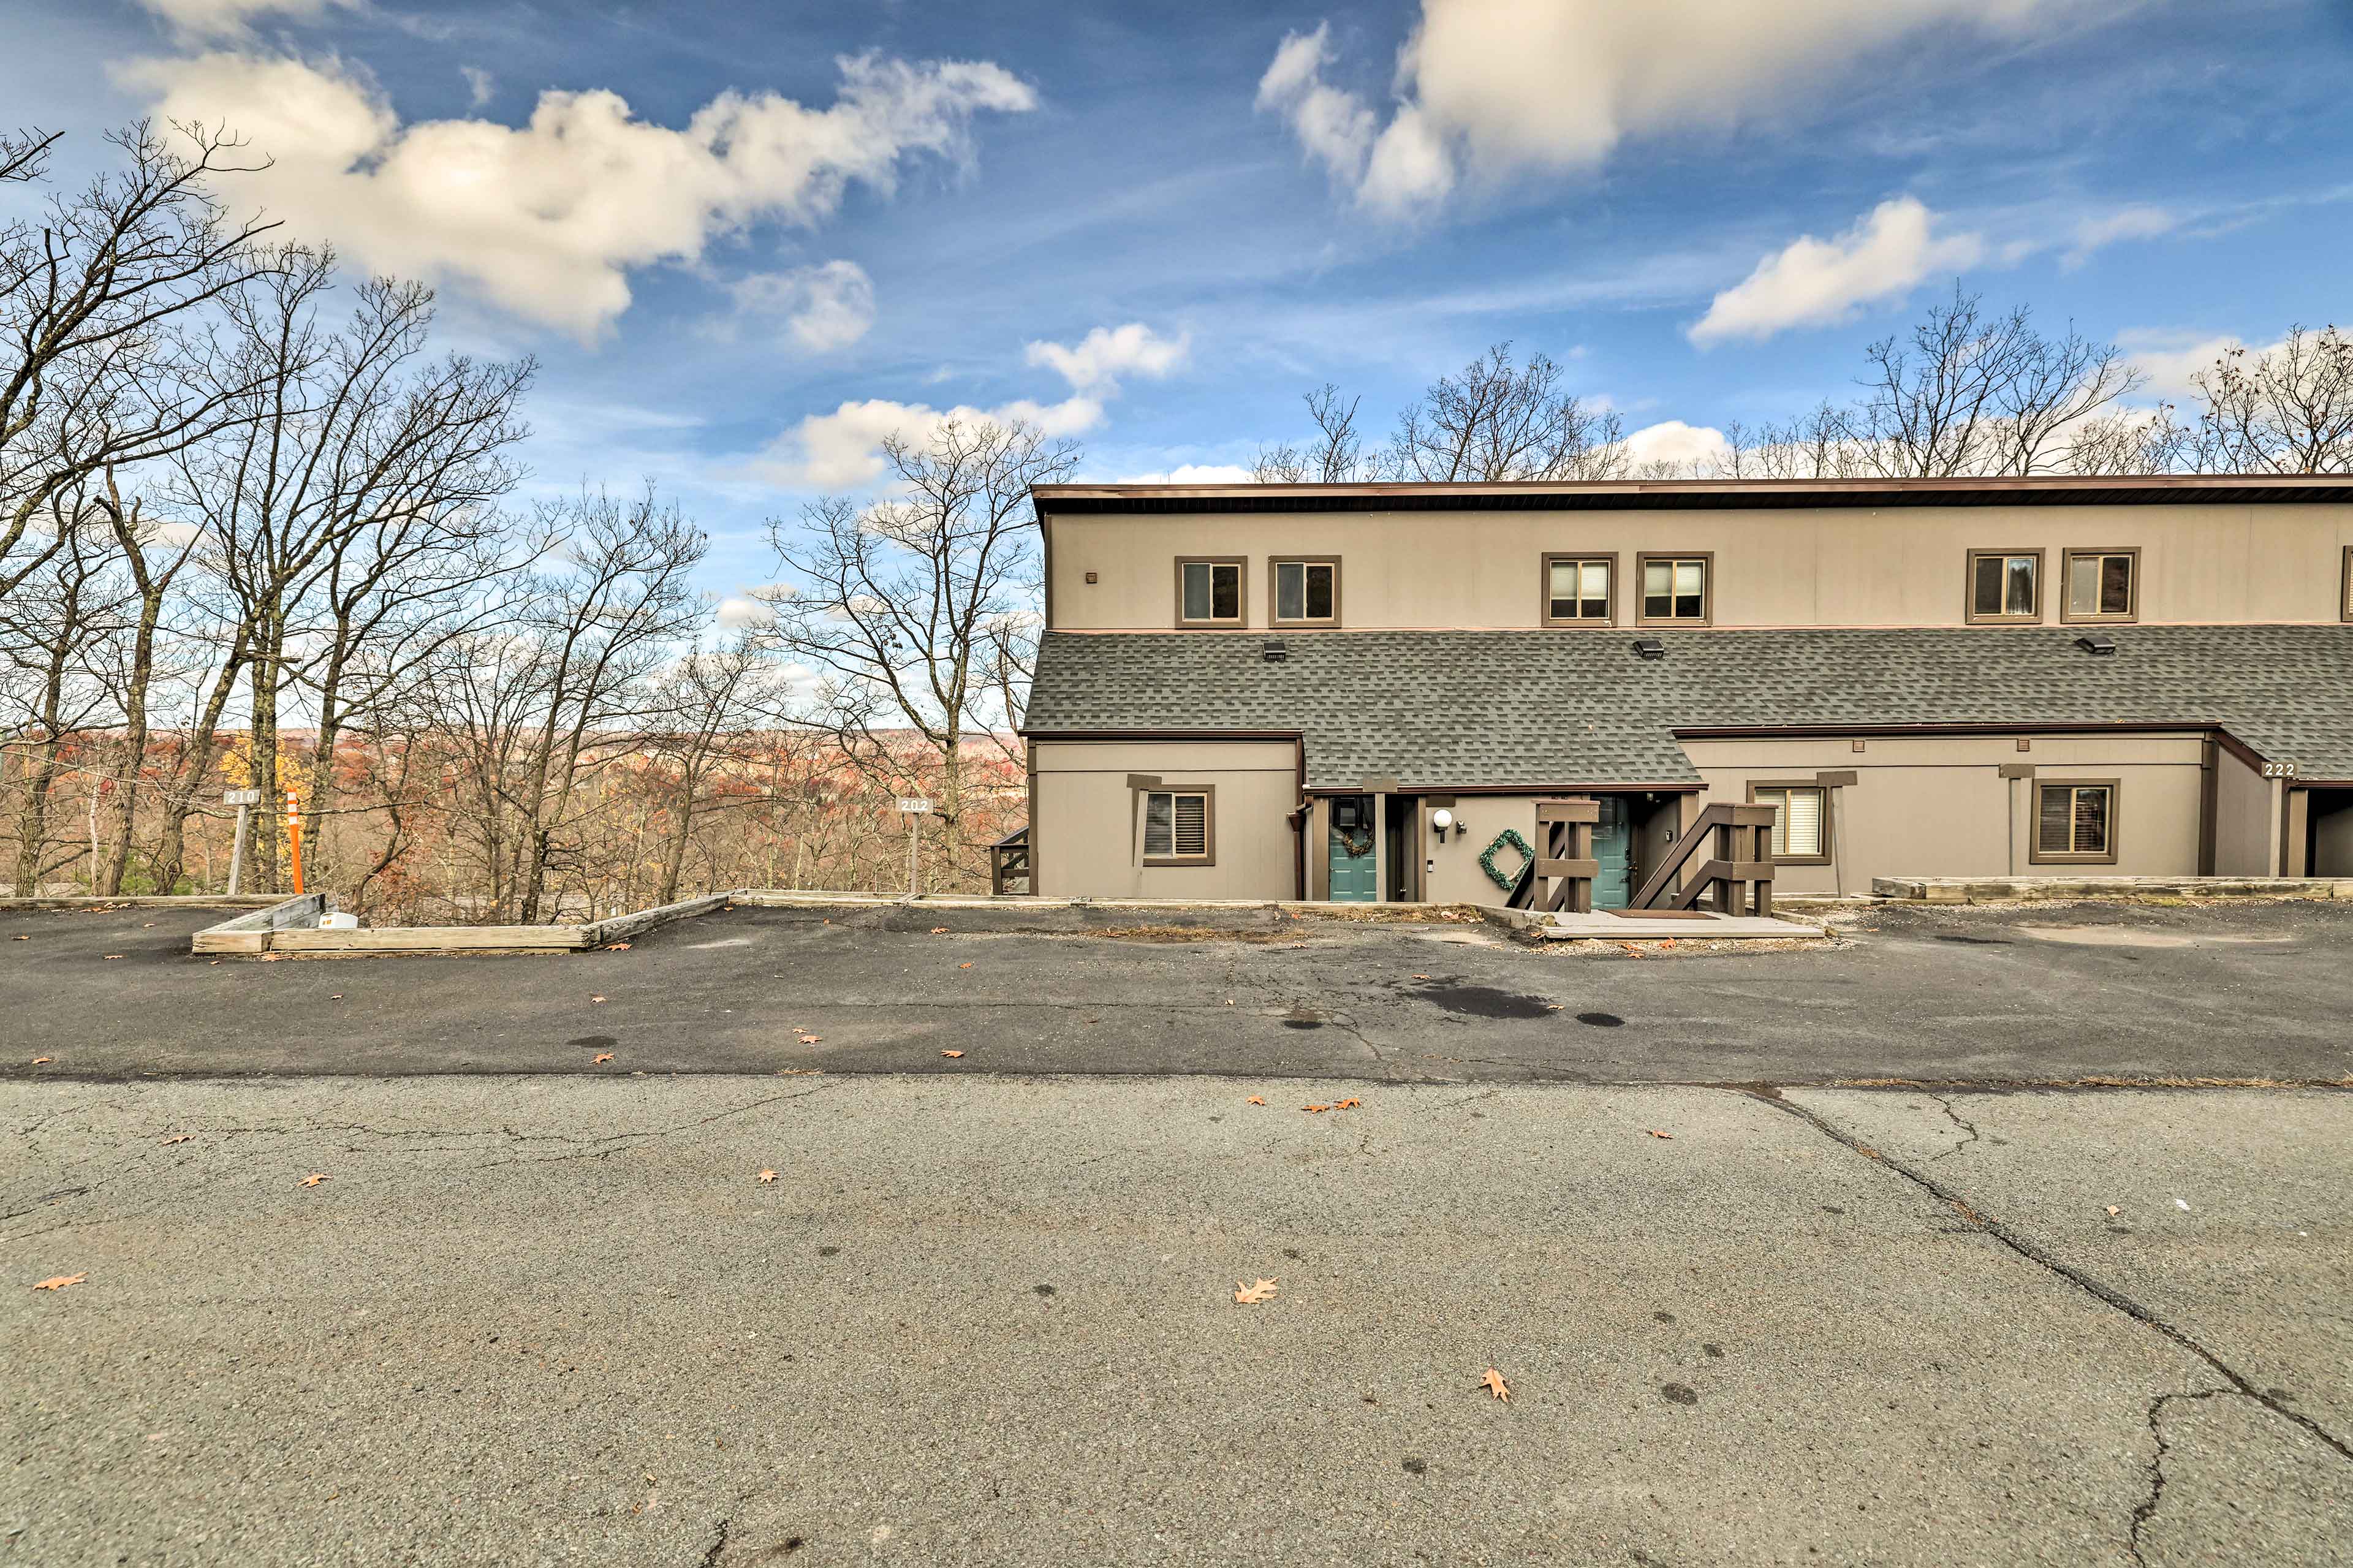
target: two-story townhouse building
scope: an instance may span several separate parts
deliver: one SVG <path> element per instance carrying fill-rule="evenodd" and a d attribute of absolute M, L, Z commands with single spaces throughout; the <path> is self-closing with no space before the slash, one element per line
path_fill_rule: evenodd
<path fill-rule="evenodd" d="M 1779 892 L 1860 892 L 1877 876 L 2353 874 L 2353 481 L 2321 477 L 2145 478 L 1401 485 L 1039 487 L 1034 497 L 1045 540 L 1046 624 L 1028 712 L 1033 891 L 1061 896 L 1500 901 L 1547 797 L 1598 800 L 1596 905 L 1620 904 L 1710 800 L 1771 804 Z"/>

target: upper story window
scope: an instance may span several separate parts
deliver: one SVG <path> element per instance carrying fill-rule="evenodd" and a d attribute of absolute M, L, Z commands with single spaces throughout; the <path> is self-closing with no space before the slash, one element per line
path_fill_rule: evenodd
<path fill-rule="evenodd" d="M 1975 623 L 2034 622 L 2041 621 L 2040 576 L 2043 552 L 2037 551 L 1972 551 L 1968 557 L 1968 621 Z"/>
<path fill-rule="evenodd" d="M 1640 619 L 1644 623 L 1708 624 L 1711 615 L 1712 555 L 1704 554 L 1683 555 L 1647 555 L 1641 556 L 1641 598 Z"/>
<path fill-rule="evenodd" d="M 1545 595 L 1544 619 L 1546 625 L 1609 625 L 1614 622 L 1613 586 L 1615 559 L 1607 557 L 1549 554 L 1544 557 Z"/>
<path fill-rule="evenodd" d="M 1272 600 L 1271 624 L 1277 626 L 1334 626 L 1339 623 L 1340 563 L 1337 559 L 1277 559 L 1271 562 Z"/>
<path fill-rule="evenodd" d="M 2137 617 L 2137 548 L 2070 551 L 2066 554 L 2064 619 L 2068 621 L 2131 621 Z"/>
<path fill-rule="evenodd" d="M 1180 559 L 1176 564 L 1177 590 L 1177 619 L 1180 626 L 1241 626 L 1242 622 L 1242 577 L 1245 562 L 1240 558 Z"/>

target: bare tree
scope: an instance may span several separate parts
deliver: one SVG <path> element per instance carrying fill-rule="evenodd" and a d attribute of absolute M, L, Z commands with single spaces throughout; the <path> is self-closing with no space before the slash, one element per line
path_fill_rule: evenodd
<path fill-rule="evenodd" d="M 2206 402 L 2200 426 L 2205 466 L 2223 472 L 2353 473 L 2353 338 L 2332 325 L 2315 332 L 2298 324 L 2274 350 L 2251 355 L 2244 347 L 2233 348 L 2191 380 Z"/>
<path fill-rule="evenodd" d="M 53 496 L 46 530 L 55 541 L 0 602 L 0 741 L 15 758 L 19 789 L 14 886 L 20 897 L 37 894 L 46 871 L 50 807 L 70 742 L 112 715 L 106 665 L 111 645 L 122 627 L 121 581 L 112 574 L 103 531 Z"/>
<path fill-rule="evenodd" d="M 242 386 L 205 331 L 201 307 L 231 299 L 272 264 L 256 240 L 275 225 L 231 219 L 209 186 L 218 175 L 260 166 L 240 157 L 241 144 L 225 132 L 195 125 L 179 126 L 176 149 L 142 122 L 110 137 L 128 166 L 96 178 L 77 195 L 56 197 L 40 216 L 0 226 L 0 595 L 61 545 L 54 533 L 22 559 L 33 523 L 56 497 L 100 472 L 178 451 L 237 416 L 230 406 Z M 40 178 L 53 137 L 23 134 L 0 142 L 0 178 L 21 182 Z"/>
<path fill-rule="evenodd" d="M 702 811 L 711 806 L 713 780 L 732 767 L 749 763 L 753 749 L 744 743 L 758 735 L 782 707 L 775 663 L 750 636 L 720 648 L 692 650 L 681 658 L 658 680 L 653 705 L 668 721 L 668 729 L 651 741 L 649 750 L 676 770 L 676 785 L 667 805 L 667 828 L 659 885 L 653 902 L 661 906 L 677 901 L 688 852 Z M 745 801 L 760 798 L 756 789 L 737 798 Z"/>
<path fill-rule="evenodd" d="M 1366 468 L 1355 423 L 1361 398 L 1351 398 L 1343 403 L 1337 384 L 1326 383 L 1322 388 L 1303 395 L 1317 434 L 1303 445 L 1285 444 L 1261 447 L 1252 468 L 1252 480 L 1262 483 L 1347 482 L 1365 477 Z"/>
<path fill-rule="evenodd" d="M 818 715 L 861 765 L 912 784 L 902 755 L 880 731 L 900 727 L 913 731 L 938 772 L 941 813 L 951 852 L 964 851 L 967 736 L 1009 725 L 1013 717 L 997 705 L 1014 645 L 993 642 L 1010 616 L 1033 608 L 1040 563 L 1029 489 L 1068 476 L 1079 460 L 1079 449 L 1025 423 L 949 417 L 919 442 L 893 437 L 883 447 L 893 484 L 887 495 L 861 508 L 842 498 L 808 507 L 801 531 L 771 521 L 771 539 L 789 584 L 771 595 L 775 646 L 821 673 Z"/>
<path fill-rule="evenodd" d="M 1514 363 L 1508 342 L 1495 345 L 1456 375 L 1441 377 L 1401 412 L 1388 443 L 1375 462 L 1380 478 L 1432 482 L 1601 479 L 1621 477 L 1629 466 L 1620 416 L 1587 404 L 1561 387 L 1563 373 L 1556 362 L 1539 352 L 1523 365 Z"/>

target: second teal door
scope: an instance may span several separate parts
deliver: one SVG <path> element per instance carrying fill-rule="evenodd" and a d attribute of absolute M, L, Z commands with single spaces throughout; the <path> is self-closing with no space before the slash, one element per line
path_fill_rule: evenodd
<path fill-rule="evenodd" d="M 1372 796 L 1337 796 L 1331 799 L 1328 854 L 1329 900 L 1340 902 L 1377 901 L 1377 866 Z"/>

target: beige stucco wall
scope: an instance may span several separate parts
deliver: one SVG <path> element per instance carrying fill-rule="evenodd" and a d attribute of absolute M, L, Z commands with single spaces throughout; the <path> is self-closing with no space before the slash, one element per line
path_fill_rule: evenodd
<path fill-rule="evenodd" d="M 1286 818 L 1300 802 L 1293 742 L 1034 742 L 1035 790 L 1031 810 L 1036 893 L 1056 897 L 1288 900 L 1296 896 L 1293 833 Z M 1127 781 L 1130 774 L 1157 775 L 1167 787 L 1208 785 L 1214 787 L 1214 864 L 1174 867 L 1143 865 L 1141 810 Z"/>
<path fill-rule="evenodd" d="M 2274 782 L 2263 778 L 2258 768 L 2219 748 L 2216 760 L 2216 817 L 2214 873 L 2228 876 L 2264 876 L 2279 874 L 2280 832 L 2276 806 L 2279 789 Z"/>
<path fill-rule="evenodd" d="M 1331 554 L 1341 558 L 1341 619 L 1346 627 L 1533 627 L 1540 625 L 1541 560 L 1547 552 L 1615 555 L 1619 623 L 1633 623 L 1636 555 L 1642 551 L 1714 552 L 1715 626 L 1941 626 L 1965 624 L 1966 555 L 1970 549 L 2044 550 L 2044 621 L 2059 621 L 2061 556 L 2067 548 L 2139 547 L 2141 622 L 2337 622 L 2344 548 L 2353 544 L 2353 504 L 2290 505 L 2014 506 L 1751 510 L 1110 515 L 1063 513 L 1050 519 L 1050 607 L 1054 626 L 1073 629 L 1166 629 L 1175 624 L 1175 560 L 1195 555 L 1247 557 L 1242 602 L 1249 627 L 1267 626 L 1269 555 Z"/>
<path fill-rule="evenodd" d="M 2023 753 L 2011 737 L 1872 738 L 1858 753 L 1848 740 L 1690 740 L 1683 744 L 1710 788 L 1696 803 L 1746 800 L 1752 782 L 1799 782 L 1823 772 L 1854 771 L 1859 782 L 1831 791 L 1831 865 L 1781 867 L 1775 889 L 1783 893 L 1867 892 L 1873 877 L 1938 877 L 2064 874 L 2068 868 L 2034 864 L 2030 856 L 2033 805 L 2028 782 L 2000 777 L 2003 764 L 2031 763 L 2042 779 L 2117 780 L 2116 864 L 2080 867 L 2091 875 L 2189 875 L 2199 871 L 2202 738 L 2186 735 L 2036 736 Z"/>

